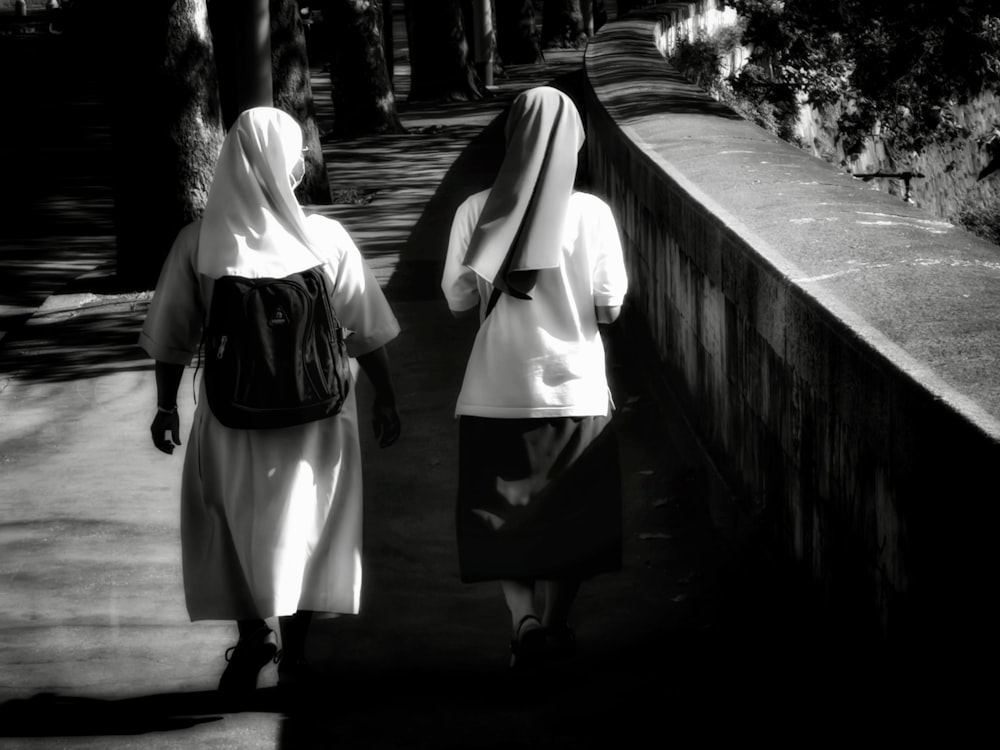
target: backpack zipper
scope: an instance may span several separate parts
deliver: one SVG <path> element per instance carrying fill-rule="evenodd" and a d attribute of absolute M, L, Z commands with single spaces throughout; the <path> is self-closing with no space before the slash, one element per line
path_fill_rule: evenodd
<path fill-rule="evenodd" d="M 217 359 L 222 359 L 223 357 L 228 338 L 226 335 L 222 335 L 220 343 L 219 348 L 217 352 Z"/>

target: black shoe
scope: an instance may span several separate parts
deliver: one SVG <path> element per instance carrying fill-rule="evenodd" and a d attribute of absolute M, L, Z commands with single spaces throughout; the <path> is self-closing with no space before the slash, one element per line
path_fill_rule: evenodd
<path fill-rule="evenodd" d="M 515 630 L 515 636 L 510 643 L 511 658 L 510 667 L 520 669 L 535 666 L 541 662 L 545 654 L 546 640 L 546 632 L 537 616 L 533 615 L 526 615 L 519 622 Z M 534 623 L 533 627 L 524 627 L 529 623 Z"/>
<path fill-rule="evenodd" d="M 260 628 L 244 638 L 240 638 L 236 646 L 227 649 L 226 656 L 227 666 L 219 682 L 218 690 L 229 695 L 242 695 L 251 693 L 256 689 L 258 676 L 261 669 L 272 660 L 277 661 L 278 655 L 277 638 L 273 630 L 265 626 Z"/>

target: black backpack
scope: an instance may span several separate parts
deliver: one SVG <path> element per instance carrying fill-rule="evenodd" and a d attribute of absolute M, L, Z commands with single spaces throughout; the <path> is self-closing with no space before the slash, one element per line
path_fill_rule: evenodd
<path fill-rule="evenodd" d="M 305 423 L 338 414 L 349 392 L 352 379 L 344 333 L 331 303 L 328 278 L 320 266 L 282 278 L 246 278 L 229 274 L 216 279 L 205 333 L 204 376 L 209 409 L 224 426 L 241 429 L 275 429 Z"/>

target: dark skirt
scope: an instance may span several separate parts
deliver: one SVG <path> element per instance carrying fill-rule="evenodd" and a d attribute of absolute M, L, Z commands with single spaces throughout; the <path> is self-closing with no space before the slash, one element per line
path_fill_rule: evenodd
<path fill-rule="evenodd" d="M 582 579 L 620 569 L 622 550 L 622 511 L 621 478 L 617 440 L 609 416 L 560 418 L 498 419 L 462 416 L 460 420 L 459 484 L 456 519 L 461 581 Z"/>

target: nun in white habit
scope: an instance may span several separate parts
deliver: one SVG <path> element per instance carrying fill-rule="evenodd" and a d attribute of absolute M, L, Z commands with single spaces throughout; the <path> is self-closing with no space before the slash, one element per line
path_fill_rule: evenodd
<path fill-rule="evenodd" d="M 621 492 L 617 444 L 610 424 L 611 404 L 600 326 L 616 320 L 628 285 L 618 230 L 609 206 L 596 196 L 574 190 L 578 156 L 585 134 L 576 107 L 567 95 L 549 86 L 524 91 L 511 105 L 506 126 L 507 152 L 492 188 L 470 196 L 455 213 L 441 286 L 452 313 L 478 315 L 480 321 L 455 409 L 459 422 L 459 484 L 456 515 L 459 567 L 463 582 L 499 580 L 512 618 L 512 666 L 524 666 L 549 656 L 570 655 L 576 642 L 568 617 L 581 580 L 621 567 Z"/>
<path fill-rule="evenodd" d="M 357 614 L 362 582 L 362 466 L 354 388 L 339 414 L 301 425 L 271 430 L 227 429 L 212 415 L 202 386 L 195 410 L 183 467 L 181 515 L 183 574 L 187 609 L 192 620 L 236 620 L 240 639 L 229 651 L 219 690 L 243 693 L 254 690 L 260 668 L 278 655 L 277 638 L 265 618 L 279 618 L 282 646 L 279 679 L 295 680 L 305 670 L 304 641 L 311 612 Z M 227 273 L 250 277 L 282 277 L 320 264 L 329 277 L 333 307 L 346 330 L 353 375 L 363 369 L 375 388 L 373 425 L 383 447 L 395 441 L 400 429 L 385 346 L 400 329 L 378 284 L 346 230 L 337 222 L 319 215 L 306 216 L 293 194 L 304 170 L 301 127 L 288 113 L 262 106 L 242 113 L 226 137 L 202 218 L 180 230 L 163 267 L 138 343 L 156 362 L 157 412 L 151 427 L 155 445 L 168 454 L 178 444 L 177 393 L 182 374 L 198 350 L 215 279 Z"/>

